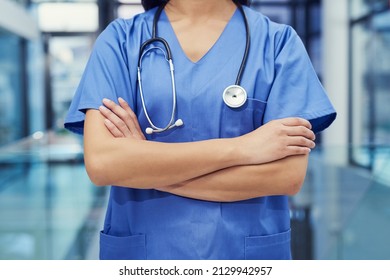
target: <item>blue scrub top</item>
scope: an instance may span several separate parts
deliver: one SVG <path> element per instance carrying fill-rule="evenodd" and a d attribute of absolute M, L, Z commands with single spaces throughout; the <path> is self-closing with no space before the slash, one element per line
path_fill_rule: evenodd
<path fill-rule="evenodd" d="M 177 117 L 184 121 L 184 126 L 167 131 L 146 136 L 148 141 L 173 142 L 186 142 L 217 138 L 235 137 L 247 133 L 272 120 L 292 116 L 310 120 L 316 133 L 329 126 L 335 118 L 336 113 L 318 79 L 303 45 L 296 33 L 290 26 L 274 23 L 263 15 L 244 6 L 250 27 L 251 42 L 248 60 L 241 84 L 247 90 L 248 100 L 242 108 L 233 109 L 226 106 L 222 98 L 222 91 L 228 86 L 234 84 L 245 48 L 245 28 L 242 16 L 237 9 L 214 46 L 195 64 L 186 57 L 164 11 L 158 24 L 158 35 L 166 39 L 172 50 L 175 73 L 177 96 Z M 290 220 L 287 196 L 269 196 L 231 203 L 219 203 L 186 198 L 154 190 L 144 190 L 112 186 L 104 227 L 100 236 L 100 259 L 290 259 Z M 74 132 L 82 134 L 86 109 L 98 109 L 104 97 L 116 101 L 120 96 L 128 101 L 136 114 L 143 131 L 149 125 L 143 110 L 137 83 L 137 64 L 140 45 L 151 36 L 153 18 L 156 8 L 130 19 L 118 19 L 111 23 L 98 38 L 66 118 L 65 127 Z M 172 108 L 171 80 L 168 66 L 162 53 L 157 49 L 147 53 L 142 60 L 142 75 L 146 106 L 150 116 L 157 126 L 164 127 L 169 120 Z"/>

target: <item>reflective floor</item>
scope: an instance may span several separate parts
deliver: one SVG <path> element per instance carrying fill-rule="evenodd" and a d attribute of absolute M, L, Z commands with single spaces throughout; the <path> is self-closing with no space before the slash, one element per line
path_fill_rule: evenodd
<path fill-rule="evenodd" d="M 103 223 L 109 188 L 99 188 L 92 185 L 87 176 L 83 163 L 81 139 L 69 134 L 60 135 L 42 134 L 0 150 L 0 259 L 98 259 L 98 235 Z M 308 173 L 302 191 L 296 196 L 291 198 L 292 240 L 293 258 L 298 259 L 390 259 L 390 190 L 390 150 L 385 149 L 377 154 L 381 160 L 379 165 L 372 171 L 355 167 L 334 165 L 325 159 L 329 156 L 320 149 L 316 149 L 311 156 Z M 337 153 L 337 149 L 331 149 L 332 153 Z"/>
<path fill-rule="evenodd" d="M 86 173 L 85 168 L 79 153 L 74 148 L 80 145 L 75 138 L 60 144 L 58 140 L 64 141 L 64 137 L 56 137 L 53 143 L 47 144 L 47 139 L 41 139 L 40 143 L 36 143 L 34 151 L 29 148 L 16 150 L 9 149 L 2 153 L 1 159 L 0 180 L 0 259 L 97 259 L 97 233 L 101 227 L 106 203 L 106 188 L 97 188 L 91 184 Z"/>
<path fill-rule="evenodd" d="M 345 259 L 349 260 L 360 259 L 390 259 L 390 243 L 388 239 L 390 235 L 390 164 L 390 150 L 386 148 L 378 151 L 382 158 L 384 164 L 372 171 L 358 167 L 348 166 L 341 166 L 327 163 L 322 153 L 314 153 L 311 157 L 308 175 L 301 193 L 294 198 L 298 205 L 305 205 L 310 211 L 310 225 L 312 232 L 312 250 L 314 259 Z M 338 153 L 336 148 L 333 152 Z"/>

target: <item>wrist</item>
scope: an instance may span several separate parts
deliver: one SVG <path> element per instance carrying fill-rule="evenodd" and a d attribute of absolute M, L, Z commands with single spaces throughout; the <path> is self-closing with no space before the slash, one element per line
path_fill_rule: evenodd
<path fill-rule="evenodd" d="M 226 151 L 227 156 L 229 163 L 229 167 L 244 165 L 248 163 L 247 157 L 245 155 L 245 150 L 242 142 L 239 136 L 234 138 L 229 138 L 221 140 L 226 142 L 222 145 Z"/>

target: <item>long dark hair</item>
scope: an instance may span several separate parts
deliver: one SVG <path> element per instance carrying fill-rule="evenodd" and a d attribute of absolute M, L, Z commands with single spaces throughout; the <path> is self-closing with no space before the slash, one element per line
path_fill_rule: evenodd
<path fill-rule="evenodd" d="M 169 1 L 170 0 L 143 0 L 141 1 L 142 5 L 146 11 L 155 7 L 159 6 L 163 3 L 165 3 Z M 250 4 L 250 0 L 233 0 L 233 2 L 243 5 L 249 6 Z"/>

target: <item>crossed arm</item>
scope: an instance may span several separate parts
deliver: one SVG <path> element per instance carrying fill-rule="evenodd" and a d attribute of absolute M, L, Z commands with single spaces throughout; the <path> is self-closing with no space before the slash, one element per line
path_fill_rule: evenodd
<path fill-rule="evenodd" d="M 85 160 L 87 171 L 92 181 L 97 185 L 115 185 L 134 188 L 152 188 L 187 197 L 212 201 L 237 201 L 261 196 L 274 195 L 292 195 L 298 192 L 303 182 L 306 173 L 308 154 L 314 146 L 314 134 L 310 129 L 310 122 L 297 118 L 290 118 L 273 121 L 243 136 L 229 139 L 218 139 L 188 143 L 160 143 L 145 140 L 140 128 L 136 117 L 124 100 L 119 100 L 120 106 L 109 100 L 105 100 L 100 112 L 96 110 L 88 110 L 86 115 L 84 135 L 85 143 Z"/>

